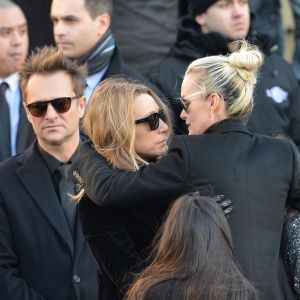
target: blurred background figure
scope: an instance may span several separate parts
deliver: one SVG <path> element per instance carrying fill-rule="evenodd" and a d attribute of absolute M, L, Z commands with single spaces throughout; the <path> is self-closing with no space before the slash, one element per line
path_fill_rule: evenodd
<path fill-rule="evenodd" d="M 126 0 L 114 0 L 114 11 L 112 21 L 112 28 L 121 52 L 126 63 L 131 67 L 137 70 L 146 76 L 151 69 L 159 64 L 163 58 L 167 55 L 176 39 L 176 28 L 178 13 L 178 0 Z"/>
<path fill-rule="evenodd" d="M 14 0 L 14 2 L 18 4 L 22 9 L 26 17 L 28 22 L 29 42 L 29 51 L 33 50 L 37 47 L 42 47 L 46 45 L 54 45 L 54 39 L 53 34 L 52 23 L 50 17 L 50 9 L 52 0 Z"/>
<path fill-rule="evenodd" d="M 0 134 L 1 138 L 0 149 L 0 162 L 15 154 L 23 151 L 31 144 L 34 138 L 32 127 L 28 121 L 22 103 L 22 94 L 20 89 L 18 72 L 22 63 L 25 61 L 28 50 L 28 40 L 27 21 L 22 11 L 18 5 L 9 0 L 0 0 Z"/>
<path fill-rule="evenodd" d="M 142 272 L 138 275 L 126 298 L 128 300 L 204 300 L 228 300 L 253 300 L 258 299 L 254 288 L 250 282 L 245 278 L 237 265 L 233 256 L 233 248 L 230 230 L 223 212 L 211 197 L 201 196 L 198 191 L 181 196 L 171 207 L 164 222 L 156 236 L 154 250 L 151 259 L 152 263 Z"/>
<path fill-rule="evenodd" d="M 252 29 L 254 34 L 260 34 L 268 35 L 272 40 L 272 42 L 276 48 L 275 50 L 279 55 L 283 56 L 284 50 L 284 33 L 281 15 L 281 9 L 280 0 L 249 0 L 249 4 L 252 12 L 255 14 L 255 18 L 253 20 L 251 24 Z"/>
<path fill-rule="evenodd" d="M 135 79 L 147 84 L 152 88 L 156 88 L 151 83 L 147 83 L 145 78 L 141 75 L 127 66 L 124 62 L 118 46 L 111 28 L 111 20 L 113 12 L 113 7 L 112 0 L 53 0 L 51 7 L 51 18 L 53 22 L 53 27 L 54 37 L 57 47 L 63 51 L 64 55 L 80 64 L 87 64 L 88 74 L 84 93 L 88 101 L 97 84 L 106 78 L 116 75 L 121 75 Z"/>
<path fill-rule="evenodd" d="M 288 54 L 291 50 L 286 47 L 294 48 L 293 55 L 291 60 L 294 71 L 298 81 L 300 83 L 300 0 L 290 0 L 286 2 L 278 0 L 250 0 L 249 2 L 252 12 L 256 15 L 252 23 L 252 28 L 254 32 L 261 34 L 265 34 L 269 35 L 277 46 L 275 51 L 281 56 L 285 55 L 289 59 Z M 284 28 L 284 22 L 287 17 L 286 15 L 288 6 L 290 6 L 292 17 L 293 15 L 293 28 Z M 293 33 L 293 47 L 285 44 L 285 36 Z"/>
<path fill-rule="evenodd" d="M 294 18 L 295 32 L 294 37 L 295 41 L 295 45 L 293 57 L 293 66 L 299 85 L 300 83 L 300 0 L 289 0 Z"/>

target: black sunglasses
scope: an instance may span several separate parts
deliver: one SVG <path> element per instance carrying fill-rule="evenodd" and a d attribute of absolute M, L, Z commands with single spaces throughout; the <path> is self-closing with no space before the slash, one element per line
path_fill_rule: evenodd
<path fill-rule="evenodd" d="M 48 107 L 48 103 L 49 105 L 50 103 L 57 113 L 64 113 L 70 110 L 71 104 L 71 100 L 81 97 L 79 96 L 76 96 L 72 97 L 63 97 L 50 100 L 46 101 L 38 101 L 27 105 L 27 107 L 31 114 L 35 117 L 41 117 L 45 115 L 47 111 Z"/>
<path fill-rule="evenodd" d="M 167 118 L 163 110 L 161 110 L 157 113 L 153 113 L 147 117 L 140 119 L 135 121 L 135 124 L 146 123 L 148 123 L 151 130 L 155 130 L 158 129 L 159 125 L 159 121 L 160 119 L 164 122 L 166 123 L 167 119 Z"/>

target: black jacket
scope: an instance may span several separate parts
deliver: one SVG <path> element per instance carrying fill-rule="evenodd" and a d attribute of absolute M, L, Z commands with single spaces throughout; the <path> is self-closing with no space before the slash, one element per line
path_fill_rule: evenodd
<path fill-rule="evenodd" d="M 88 247 L 81 230 L 79 222 L 77 223 L 75 243 L 73 239 L 67 224 L 47 167 L 38 150 L 36 142 L 23 153 L 13 157 L 0 164 L 0 294 L 0 298 L 6 300 L 98 300 L 97 264 Z"/>
<path fill-rule="evenodd" d="M 252 132 L 274 136 L 290 136 L 299 148 L 300 144 L 300 90 L 291 66 L 286 62 L 281 57 L 274 53 L 276 46 L 267 36 L 255 36 L 250 32 L 247 40 L 259 46 L 263 51 L 265 55 L 265 61 L 259 72 L 254 99 L 255 105 L 252 115 L 249 122 L 249 128 Z M 180 97 L 180 90 L 183 76 L 190 62 L 196 59 L 209 55 L 226 55 L 229 51 L 227 45 L 228 41 L 224 37 L 217 33 L 202 34 L 199 25 L 189 17 L 185 17 L 179 25 L 178 34 L 178 40 L 169 55 L 152 75 L 151 79 L 163 92 L 172 105 L 176 118 L 176 133 L 186 133 L 186 126 L 179 116 L 182 109 L 177 99 Z"/>
<path fill-rule="evenodd" d="M 259 291 L 262 300 L 290 300 L 295 299 L 289 284 L 280 252 L 280 246 L 285 206 L 287 201 L 299 207 L 300 193 L 299 153 L 293 144 L 285 141 L 269 137 L 251 134 L 239 121 L 225 120 L 208 129 L 205 134 L 198 136 L 178 136 L 174 138 L 171 144 L 169 153 L 156 162 L 135 172 L 115 172 L 109 168 L 104 159 L 87 144 L 82 145 L 77 159 L 71 168 L 80 174 L 85 182 L 85 190 L 88 196 L 101 207 L 122 207 L 170 201 L 187 192 L 198 187 L 211 189 L 216 194 L 224 194 L 226 198 L 231 199 L 234 209 L 229 219 L 230 227 L 232 232 L 235 256 L 244 273 Z"/>
<path fill-rule="evenodd" d="M 129 287 L 133 280 L 134 274 L 139 273 L 147 264 L 147 259 L 151 251 L 151 246 L 153 238 L 161 222 L 168 205 L 168 203 L 157 205 L 149 205 L 118 209 L 108 209 L 100 207 L 93 203 L 88 197 L 84 197 L 79 204 L 79 215 L 84 235 L 96 259 L 101 271 L 101 300 L 121 300 Z"/>

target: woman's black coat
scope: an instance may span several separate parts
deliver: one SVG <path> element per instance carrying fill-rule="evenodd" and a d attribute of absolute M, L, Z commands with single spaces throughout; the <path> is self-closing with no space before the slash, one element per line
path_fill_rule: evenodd
<path fill-rule="evenodd" d="M 289 284 L 280 252 L 280 246 L 285 206 L 287 202 L 300 208 L 299 180 L 300 178 L 299 155 L 293 143 L 269 137 L 250 134 L 240 121 L 224 120 L 209 128 L 202 136 L 178 136 L 173 139 L 169 153 L 157 162 L 141 168 L 138 172 L 115 172 L 109 168 L 104 159 L 87 144 L 82 145 L 77 159 L 72 168 L 74 174 L 79 173 L 85 182 L 85 190 L 88 196 L 98 205 L 102 207 L 127 207 L 135 205 L 143 205 L 173 200 L 180 195 L 198 187 L 212 188 L 215 194 L 224 194 L 226 198 L 231 199 L 234 209 L 229 220 L 233 238 L 235 256 L 244 273 L 259 291 L 261 300 L 290 300 L 295 299 Z"/>
<path fill-rule="evenodd" d="M 138 273 L 147 266 L 147 259 L 151 251 L 152 241 L 154 236 L 162 221 L 165 212 L 168 206 L 168 202 L 157 205 L 149 205 L 118 209 L 102 208 L 93 203 L 89 198 L 84 196 L 79 203 L 79 215 L 84 235 L 97 261 L 101 274 L 99 281 L 99 289 L 101 296 L 101 300 L 121 300 L 132 282 L 135 274 Z"/>

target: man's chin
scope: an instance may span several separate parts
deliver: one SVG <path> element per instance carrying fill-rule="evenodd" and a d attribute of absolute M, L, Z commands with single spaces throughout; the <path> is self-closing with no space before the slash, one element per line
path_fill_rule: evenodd
<path fill-rule="evenodd" d="M 73 51 L 67 47 L 58 46 L 58 48 L 62 51 L 65 56 L 71 59 L 75 59 L 77 58 Z"/>
<path fill-rule="evenodd" d="M 238 33 L 228 38 L 230 40 L 233 42 L 244 40 L 245 40 L 246 36 L 247 38 L 247 33 L 241 32 L 243 33 Z"/>

